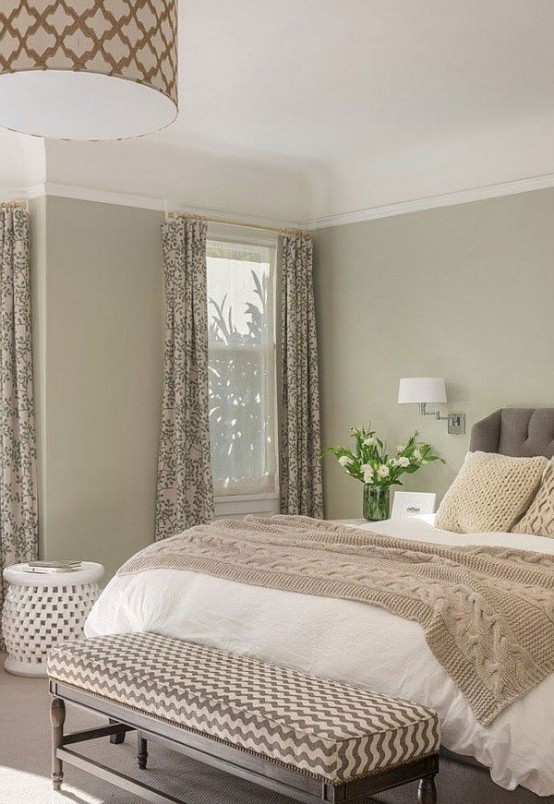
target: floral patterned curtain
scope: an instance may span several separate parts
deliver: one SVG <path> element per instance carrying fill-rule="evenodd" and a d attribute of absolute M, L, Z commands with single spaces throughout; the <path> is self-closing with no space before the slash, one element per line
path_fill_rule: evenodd
<path fill-rule="evenodd" d="M 318 354 L 312 272 L 313 256 L 313 243 L 310 236 L 298 233 L 281 238 L 281 364 L 280 469 L 281 513 L 323 517 Z"/>
<path fill-rule="evenodd" d="M 213 517 L 214 505 L 210 453 L 208 388 L 208 330 L 206 249 L 207 224 L 204 220 L 191 217 L 178 217 L 165 223 L 162 228 L 166 291 L 166 324 L 164 362 L 164 382 L 156 512 L 156 541 L 181 532 L 191 526 L 209 521 Z"/>
<path fill-rule="evenodd" d="M 36 559 L 38 554 L 38 529 L 36 467 L 36 446 L 33 399 L 30 271 L 29 232 L 29 216 L 27 210 L 12 204 L 0 204 L 0 570 L 9 565 Z M 0 612 L 3 604 L 4 591 L 0 582 Z"/>

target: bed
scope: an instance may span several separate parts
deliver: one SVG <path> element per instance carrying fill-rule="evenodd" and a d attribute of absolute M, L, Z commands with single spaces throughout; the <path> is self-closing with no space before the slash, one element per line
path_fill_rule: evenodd
<path fill-rule="evenodd" d="M 440 799 L 453 804 L 539 804 L 554 804 L 554 673 L 485 726 L 478 722 L 463 695 L 431 653 L 419 625 L 364 603 L 247 585 L 195 572 L 171 569 L 157 569 L 135 575 L 116 576 L 105 589 L 90 615 L 85 628 L 88 637 L 114 633 L 150 631 L 248 655 L 269 662 L 365 686 L 384 694 L 410 699 L 439 711 L 444 753 L 438 784 Z M 470 449 L 517 456 L 554 455 L 554 409 L 506 409 L 496 412 L 473 427 Z M 454 546 L 474 543 L 512 547 L 516 538 L 519 549 L 554 555 L 554 538 L 506 533 L 456 534 L 435 529 L 432 516 L 367 525 L 367 529 L 408 540 Z M 414 792 L 406 788 L 375 799 L 384 804 L 399 804 L 414 800 Z"/>

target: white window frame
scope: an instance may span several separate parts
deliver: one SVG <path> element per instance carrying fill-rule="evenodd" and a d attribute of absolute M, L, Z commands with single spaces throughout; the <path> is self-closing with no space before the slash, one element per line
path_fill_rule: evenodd
<path fill-rule="evenodd" d="M 247 514 L 256 514 L 262 516 L 268 516 L 280 513 L 280 494 L 278 489 L 275 493 L 262 492 L 257 494 L 216 496 L 214 500 L 215 506 L 215 518 L 241 518 Z M 220 223 L 216 224 L 208 223 L 207 241 L 242 243 L 249 245 L 259 245 L 275 249 L 275 258 L 274 275 L 276 283 L 277 271 L 278 233 L 261 236 L 259 230 L 237 227 Z M 274 394 L 275 404 L 274 418 L 275 426 L 275 455 L 277 484 L 279 477 L 279 440 L 278 413 L 278 391 L 277 376 L 274 377 Z M 274 312 L 275 318 L 279 315 L 276 302 Z M 274 290 L 274 298 L 277 303 L 277 286 Z M 277 353 L 273 364 L 277 367 Z"/>

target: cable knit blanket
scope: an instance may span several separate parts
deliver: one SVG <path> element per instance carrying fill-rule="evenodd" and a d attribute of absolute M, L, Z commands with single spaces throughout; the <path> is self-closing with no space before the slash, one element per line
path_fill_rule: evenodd
<path fill-rule="evenodd" d="M 420 623 L 432 653 L 463 692 L 478 720 L 487 725 L 506 707 L 541 682 L 554 668 L 554 556 L 512 549 L 485 547 L 451 547 L 398 539 L 308 518 L 279 516 L 270 518 L 248 517 L 244 520 L 222 520 L 196 527 L 146 548 L 123 565 L 118 574 L 132 574 L 152 569 L 167 568 L 202 573 L 245 584 L 279 589 L 305 594 L 353 600 L 384 608 L 395 615 Z"/>

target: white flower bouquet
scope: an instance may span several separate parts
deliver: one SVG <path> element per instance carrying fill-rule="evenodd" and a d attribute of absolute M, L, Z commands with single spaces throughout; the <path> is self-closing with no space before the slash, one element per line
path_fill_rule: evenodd
<path fill-rule="evenodd" d="M 400 478 L 404 473 L 413 474 L 425 465 L 438 460 L 445 463 L 429 444 L 417 440 L 418 432 L 414 433 L 405 445 L 397 445 L 395 455 L 389 455 L 386 443 L 378 437 L 375 431 L 371 427 L 365 428 L 350 427 L 350 432 L 355 441 L 355 449 L 349 449 L 341 446 L 329 447 L 328 452 L 336 456 L 339 463 L 350 476 L 364 483 L 364 518 L 372 520 L 388 518 L 390 486 L 395 485 L 402 485 Z"/>

